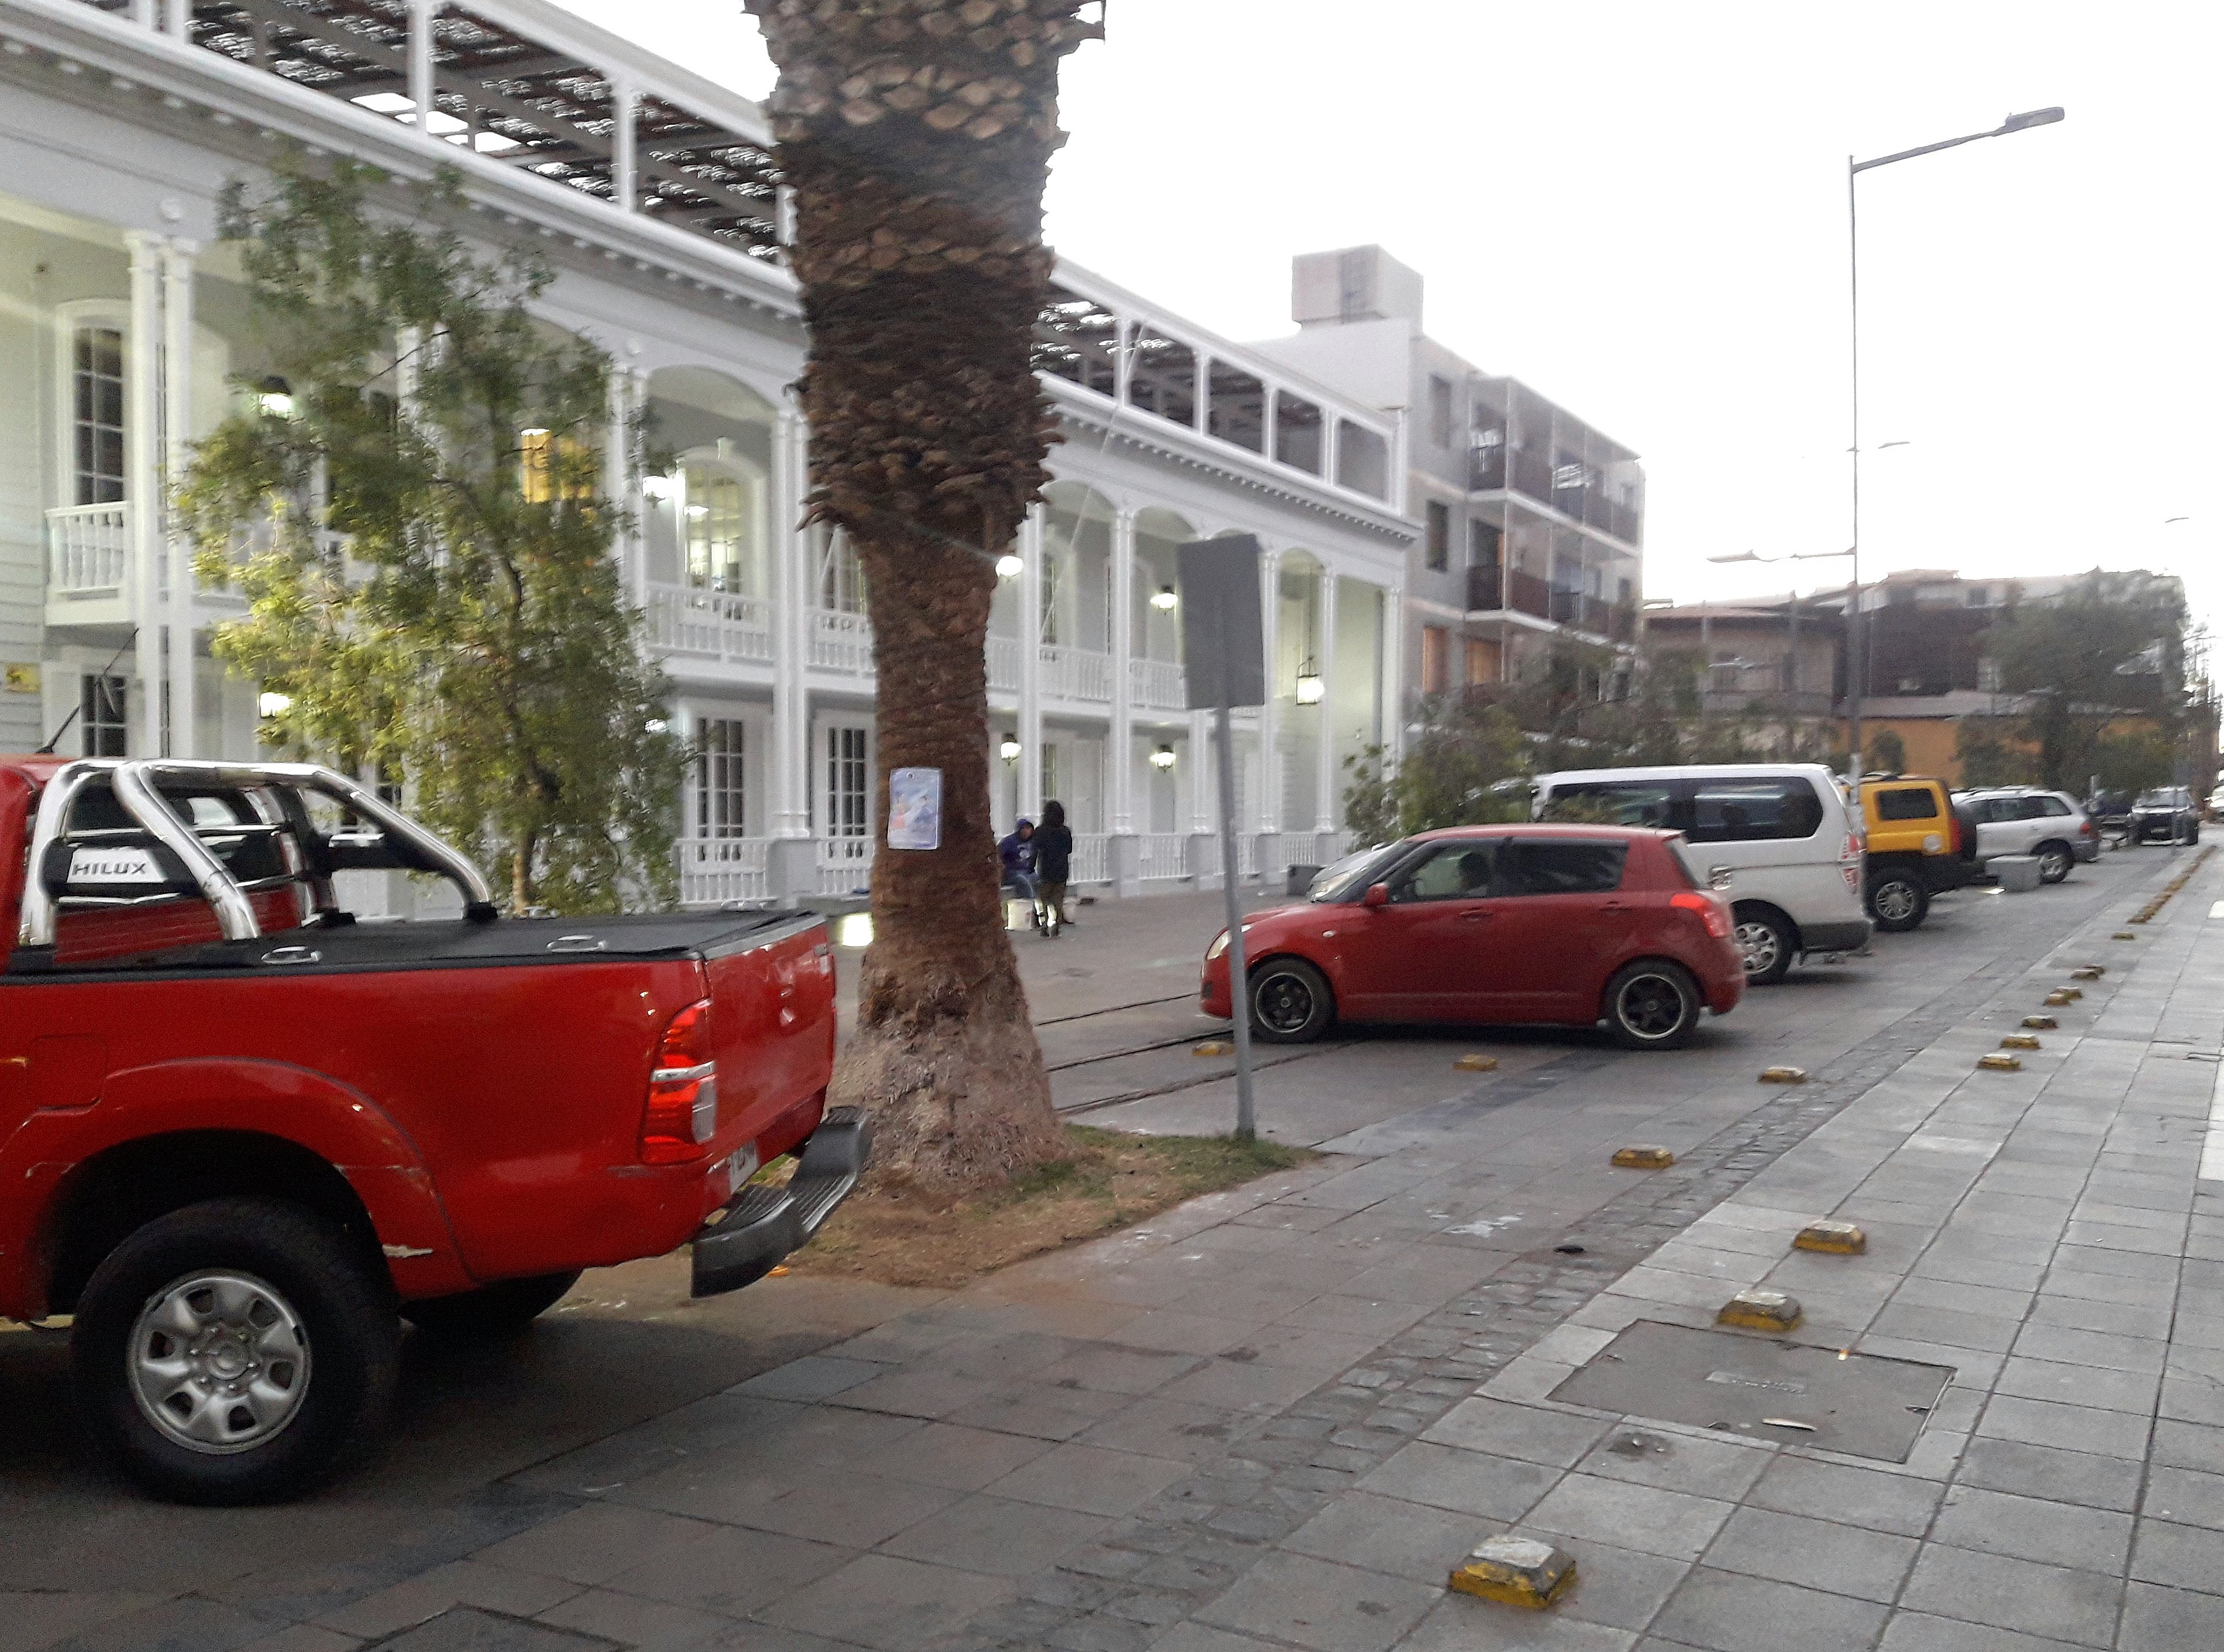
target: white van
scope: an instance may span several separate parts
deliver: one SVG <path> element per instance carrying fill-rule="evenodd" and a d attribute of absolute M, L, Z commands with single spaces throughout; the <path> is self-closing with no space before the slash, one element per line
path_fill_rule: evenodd
<path fill-rule="evenodd" d="M 1570 770 L 1537 776 L 1533 812 L 1538 819 L 1572 813 L 1586 820 L 1681 831 L 1709 879 L 1732 898 L 1736 937 L 1750 984 L 1779 981 L 1798 956 L 1859 951 L 1867 946 L 1873 927 L 1862 905 L 1864 840 L 1859 817 L 1846 807 L 1835 777 L 1820 764 L 1752 763 Z"/>

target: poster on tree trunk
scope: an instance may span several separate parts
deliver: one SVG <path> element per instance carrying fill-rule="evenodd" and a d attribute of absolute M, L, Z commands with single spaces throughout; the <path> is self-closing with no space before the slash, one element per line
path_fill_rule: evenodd
<path fill-rule="evenodd" d="M 891 770 L 886 844 L 892 850 L 935 850 L 940 847 L 942 772 L 936 768 L 898 768 Z"/>

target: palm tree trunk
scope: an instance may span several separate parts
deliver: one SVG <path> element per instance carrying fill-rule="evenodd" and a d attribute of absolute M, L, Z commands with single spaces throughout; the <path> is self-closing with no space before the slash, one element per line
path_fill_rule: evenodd
<path fill-rule="evenodd" d="M 1045 1071 L 1004 928 L 989 813 L 984 650 L 998 555 L 1039 493 L 1055 424 L 1032 370 L 1033 328 L 1048 295 L 1052 256 L 1041 242 L 1041 199 L 1057 130 L 1057 62 L 1099 28 L 1076 17 L 1088 0 L 748 0 L 781 73 L 770 110 L 796 218 L 793 257 L 811 336 L 802 404 L 812 432 L 812 518 L 843 528 L 861 557 L 876 642 L 878 769 L 938 768 L 944 777 L 941 848 L 879 852 L 871 879 L 875 939 L 864 960 L 857 1029 L 837 1069 L 835 1097 L 875 1111 L 877 1174 L 950 1187 L 1012 1172 L 1062 1152 Z"/>

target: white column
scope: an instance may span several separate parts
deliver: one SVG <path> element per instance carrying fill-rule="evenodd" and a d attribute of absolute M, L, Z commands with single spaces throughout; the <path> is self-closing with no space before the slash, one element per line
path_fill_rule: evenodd
<path fill-rule="evenodd" d="M 191 11 L 191 0 L 164 0 L 165 28 L 168 33 L 182 41 L 188 38 Z"/>
<path fill-rule="evenodd" d="M 157 16 L 157 0 L 131 0 L 131 19 L 136 24 L 151 29 L 155 27 Z"/>
<path fill-rule="evenodd" d="M 428 131 L 427 114 L 433 110 L 436 87 L 433 54 L 433 22 L 444 0 L 411 0 L 408 57 L 408 90 L 420 131 Z"/>
<path fill-rule="evenodd" d="M 194 307 L 193 275 L 196 243 L 173 239 L 163 254 L 163 488 L 161 495 L 168 585 L 167 615 L 170 705 L 168 755 L 187 758 L 197 755 L 195 591 L 192 544 L 180 524 L 169 519 L 169 491 L 184 481 L 192 436 Z"/>
<path fill-rule="evenodd" d="M 162 750 L 161 625 L 162 532 L 162 479 L 160 378 L 163 237 L 140 231 L 125 232 L 130 257 L 130 318 L 126 348 L 125 465 L 135 639 L 135 667 L 130 693 L 129 747 L 133 756 L 156 756 Z"/>
<path fill-rule="evenodd" d="M 1213 801 L 1216 794 L 1213 766 L 1214 741 L 1211 713 L 1201 710 L 1191 712 L 1187 755 L 1190 787 L 1189 830 L 1192 833 L 1206 833 L 1216 829 Z"/>
<path fill-rule="evenodd" d="M 612 174 L 613 200 L 622 211 L 635 212 L 638 202 L 635 118 L 638 104 L 638 91 L 624 79 L 613 76 L 609 78 L 612 106 Z"/>
<path fill-rule="evenodd" d="M 1384 595 L 1378 668 L 1381 676 L 1382 728 L 1381 737 L 1387 759 L 1394 763 L 1401 756 L 1405 723 L 1402 693 L 1404 608 L 1402 586 L 1392 585 Z"/>
<path fill-rule="evenodd" d="M 608 497 L 622 508 L 627 523 L 612 546 L 633 605 L 645 609 L 648 603 L 644 519 L 647 503 L 633 464 L 632 427 L 641 395 L 641 377 L 635 369 L 613 364 L 608 384 L 608 426 L 605 442 L 603 487 Z"/>
<path fill-rule="evenodd" d="M 810 610 L 815 597 L 809 535 L 798 528 L 806 478 L 806 432 L 802 418 L 791 403 L 777 414 L 774 434 L 773 498 L 775 636 L 774 667 L 774 837 L 806 839 L 810 835 L 808 706 L 806 674 L 808 658 Z"/>
<path fill-rule="evenodd" d="M 1318 608 L 1321 634 L 1314 662 L 1321 681 L 1322 696 L 1317 706 L 1316 779 L 1317 782 L 1316 832 L 1330 832 L 1337 830 L 1338 770 L 1335 760 L 1335 725 L 1336 660 L 1337 633 L 1337 579 L 1333 570 L 1324 564 L 1319 570 L 1320 591 Z"/>
<path fill-rule="evenodd" d="M 1019 764 L 1018 814 L 1037 819 L 1040 813 L 1042 775 L 1041 750 L 1042 730 L 1040 677 L 1045 509 L 1039 503 L 1030 509 L 1020 529 L 1020 552 L 1023 563 L 1020 593 L 1017 738 L 1022 746 Z"/>
<path fill-rule="evenodd" d="M 1280 778 L 1279 769 L 1277 697 L 1280 685 L 1279 674 L 1279 551 L 1267 551 L 1261 557 L 1263 648 L 1266 673 L 1266 696 L 1258 715 L 1259 778 L 1254 808 L 1255 828 L 1263 834 L 1278 832 L 1281 828 Z"/>
<path fill-rule="evenodd" d="M 1111 530 L 1110 605 L 1111 702 L 1109 740 L 1110 832 L 1118 835 L 1135 831 L 1134 814 L 1133 712 L 1135 511 L 1122 507 L 1115 512 Z"/>

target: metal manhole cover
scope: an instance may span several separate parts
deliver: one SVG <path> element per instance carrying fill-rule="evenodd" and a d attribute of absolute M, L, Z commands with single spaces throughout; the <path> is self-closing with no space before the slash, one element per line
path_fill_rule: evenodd
<path fill-rule="evenodd" d="M 1632 1324 L 1552 1392 L 1553 1400 L 1592 1408 L 1712 1428 L 1780 1444 L 1799 1444 L 1883 1460 L 1904 1462 L 1955 1371 L 1955 1368 L 1642 1320 Z"/>

